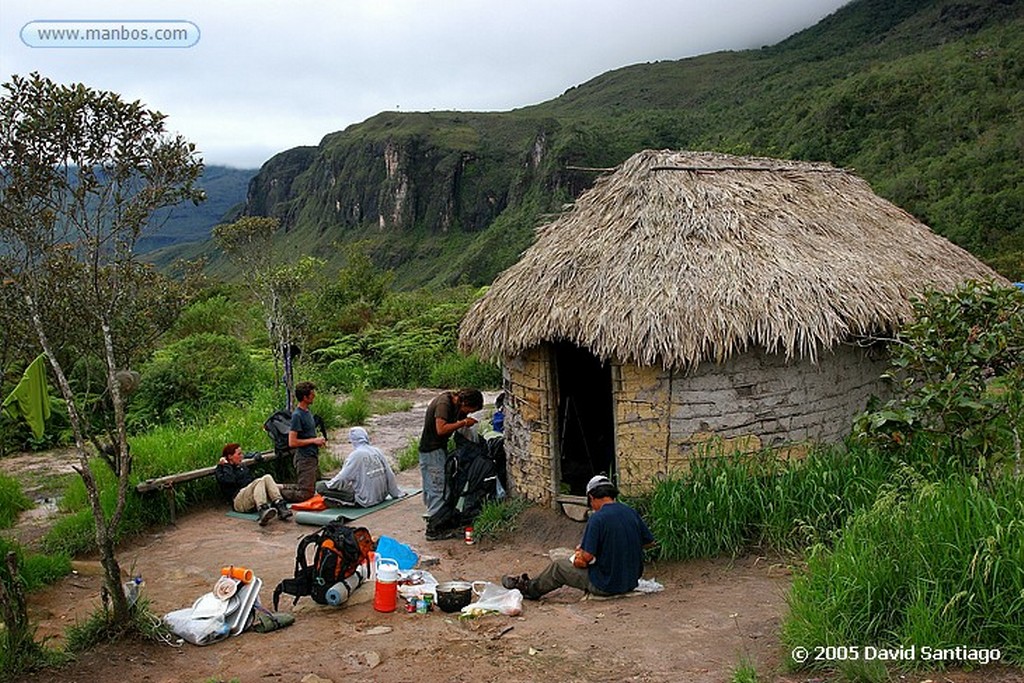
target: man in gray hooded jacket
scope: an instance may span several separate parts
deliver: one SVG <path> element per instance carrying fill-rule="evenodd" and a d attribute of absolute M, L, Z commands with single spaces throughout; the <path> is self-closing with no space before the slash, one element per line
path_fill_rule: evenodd
<path fill-rule="evenodd" d="M 368 434 L 364 428 L 356 426 L 349 430 L 349 439 L 354 449 L 346 458 L 340 472 L 328 481 L 321 481 L 316 484 L 316 490 L 323 495 L 343 503 L 369 507 L 382 502 L 389 494 L 394 498 L 401 498 L 404 494 L 397 484 L 395 475 L 383 453 L 377 448 L 370 445 Z"/>

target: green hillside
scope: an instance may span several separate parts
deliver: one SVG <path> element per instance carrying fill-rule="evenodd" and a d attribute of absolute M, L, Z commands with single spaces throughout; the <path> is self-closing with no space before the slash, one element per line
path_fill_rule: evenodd
<path fill-rule="evenodd" d="M 374 260 L 396 270 L 398 286 L 488 282 L 531 243 L 534 228 L 592 184 L 597 172 L 587 169 L 611 167 L 643 148 L 697 149 L 822 161 L 853 169 L 882 194 L 1014 279 L 1024 278 L 1024 24 L 1024 2 L 1001 0 L 856 0 L 816 25 L 772 47 L 631 66 L 605 73 L 549 102 L 502 113 L 383 113 L 325 138 L 319 147 L 290 150 L 269 159 L 249 188 L 248 211 L 283 219 L 282 250 L 297 255 L 310 252 L 336 261 L 340 242 L 369 239 Z"/>
<path fill-rule="evenodd" d="M 152 220 L 152 226 L 139 241 L 137 249 L 158 264 L 163 262 L 158 256 L 164 250 L 172 250 L 180 245 L 208 240 L 213 226 L 219 223 L 228 212 L 245 201 L 249 182 L 256 173 L 253 169 L 243 170 L 213 165 L 205 167 L 200 183 L 207 195 L 206 201 L 198 205 L 184 204 L 157 213 Z"/>

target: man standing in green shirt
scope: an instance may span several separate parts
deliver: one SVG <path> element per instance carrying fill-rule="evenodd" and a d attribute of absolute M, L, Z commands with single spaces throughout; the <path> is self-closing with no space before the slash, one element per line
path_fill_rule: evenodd
<path fill-rule="evenodd" d="M 429 404 L 426 412 L 424 425 L 419 444 L 419 461 L 421 473 L 424 501 L 427 508 L 425 517 L 431 517 L 442 508 L 445 483 L 444 469 L 449 438 L 456 430 L 477 424 L 477 420 L 467 415 L 483 409 L 483 395 L 478 389 L 462 389 L 457 392 L 445 392 L 434 398 Z"/>

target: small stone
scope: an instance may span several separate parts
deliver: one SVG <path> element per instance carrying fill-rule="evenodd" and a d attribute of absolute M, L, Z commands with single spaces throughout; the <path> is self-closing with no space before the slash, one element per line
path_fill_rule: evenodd
<path fill-rule="evenodd" d="M 376 626 L 365 631 L 364 634 L 373 636 L 378 635 L 382 635 L 390 633 L 393 631 L 393 628 L 388 626 Z"/>
<path fill-rule="evenodd" d="M 381 662 L 381 658 L 380 654 L 375 651 L 368 651 L 364 653 L 364 657 L 367 665 L 370 669 L 377 667 Z"/>
<path fill-rule="evenodd" d="M 334 683 L 334 681 L 330 679 L 321 677 L 319 675 L 312 673 L 305 675 L 301 680 L 301 683 Z"/>
<path fill-rule="evenodd" d="M 421 555 L 418 562 L 417 567 L 426 567 L 435 566 L 440 563 L 440 558 L 437 556 L 429 556 Z"/>

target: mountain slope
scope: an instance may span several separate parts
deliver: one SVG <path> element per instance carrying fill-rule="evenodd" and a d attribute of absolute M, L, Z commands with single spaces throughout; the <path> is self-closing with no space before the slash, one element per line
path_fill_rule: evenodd
<path fill-rule="evenodd" d="M 138 243 L 138 251 L 142 254 L 158 254 L 146 257 L 161 265 L 165 261 L 159 257 L 160 250 L 192 242 L 202 242 L 209 239 L 211 230 L 235 206 L 245 201 L 249 181 L 257 174 L 256 170 L 244 170 L 212 165 L 206 166 L 199 183 L 206 193 L 208 199 L 197 206 L 185 204 L 161 211 L 154 216 L 152 223 L 155 227 L 145 233 Z"/>
<path fill-rule="evenodd" d="M 642 148 L 696 149 L 825 161 L 857 170 L 879 192 L 1014 278 L 1024 277 L 1024 94 L 1024 2 L 1008 0 L 856 0 L 810 28 L 774 46 L 743 52 L 722 52 L 684 60 L 635 65 L 603 74 L 546 103 L 502 113 L 384 113 L 326 137 L 318 147 L 289 150 L 269 160 L 249 185 L 246 212 L 280 217 L 285 227 L 281 238 L 287 254 L 313 253 L 336 260 L 338 242 L 369 239 L 375 260 L 396 270 L 400 287 L 464 282 L 486 284 L 531 242 L 535 225 L 589 186 L 596 175 L 589 167 L 610 168 Z"/>

